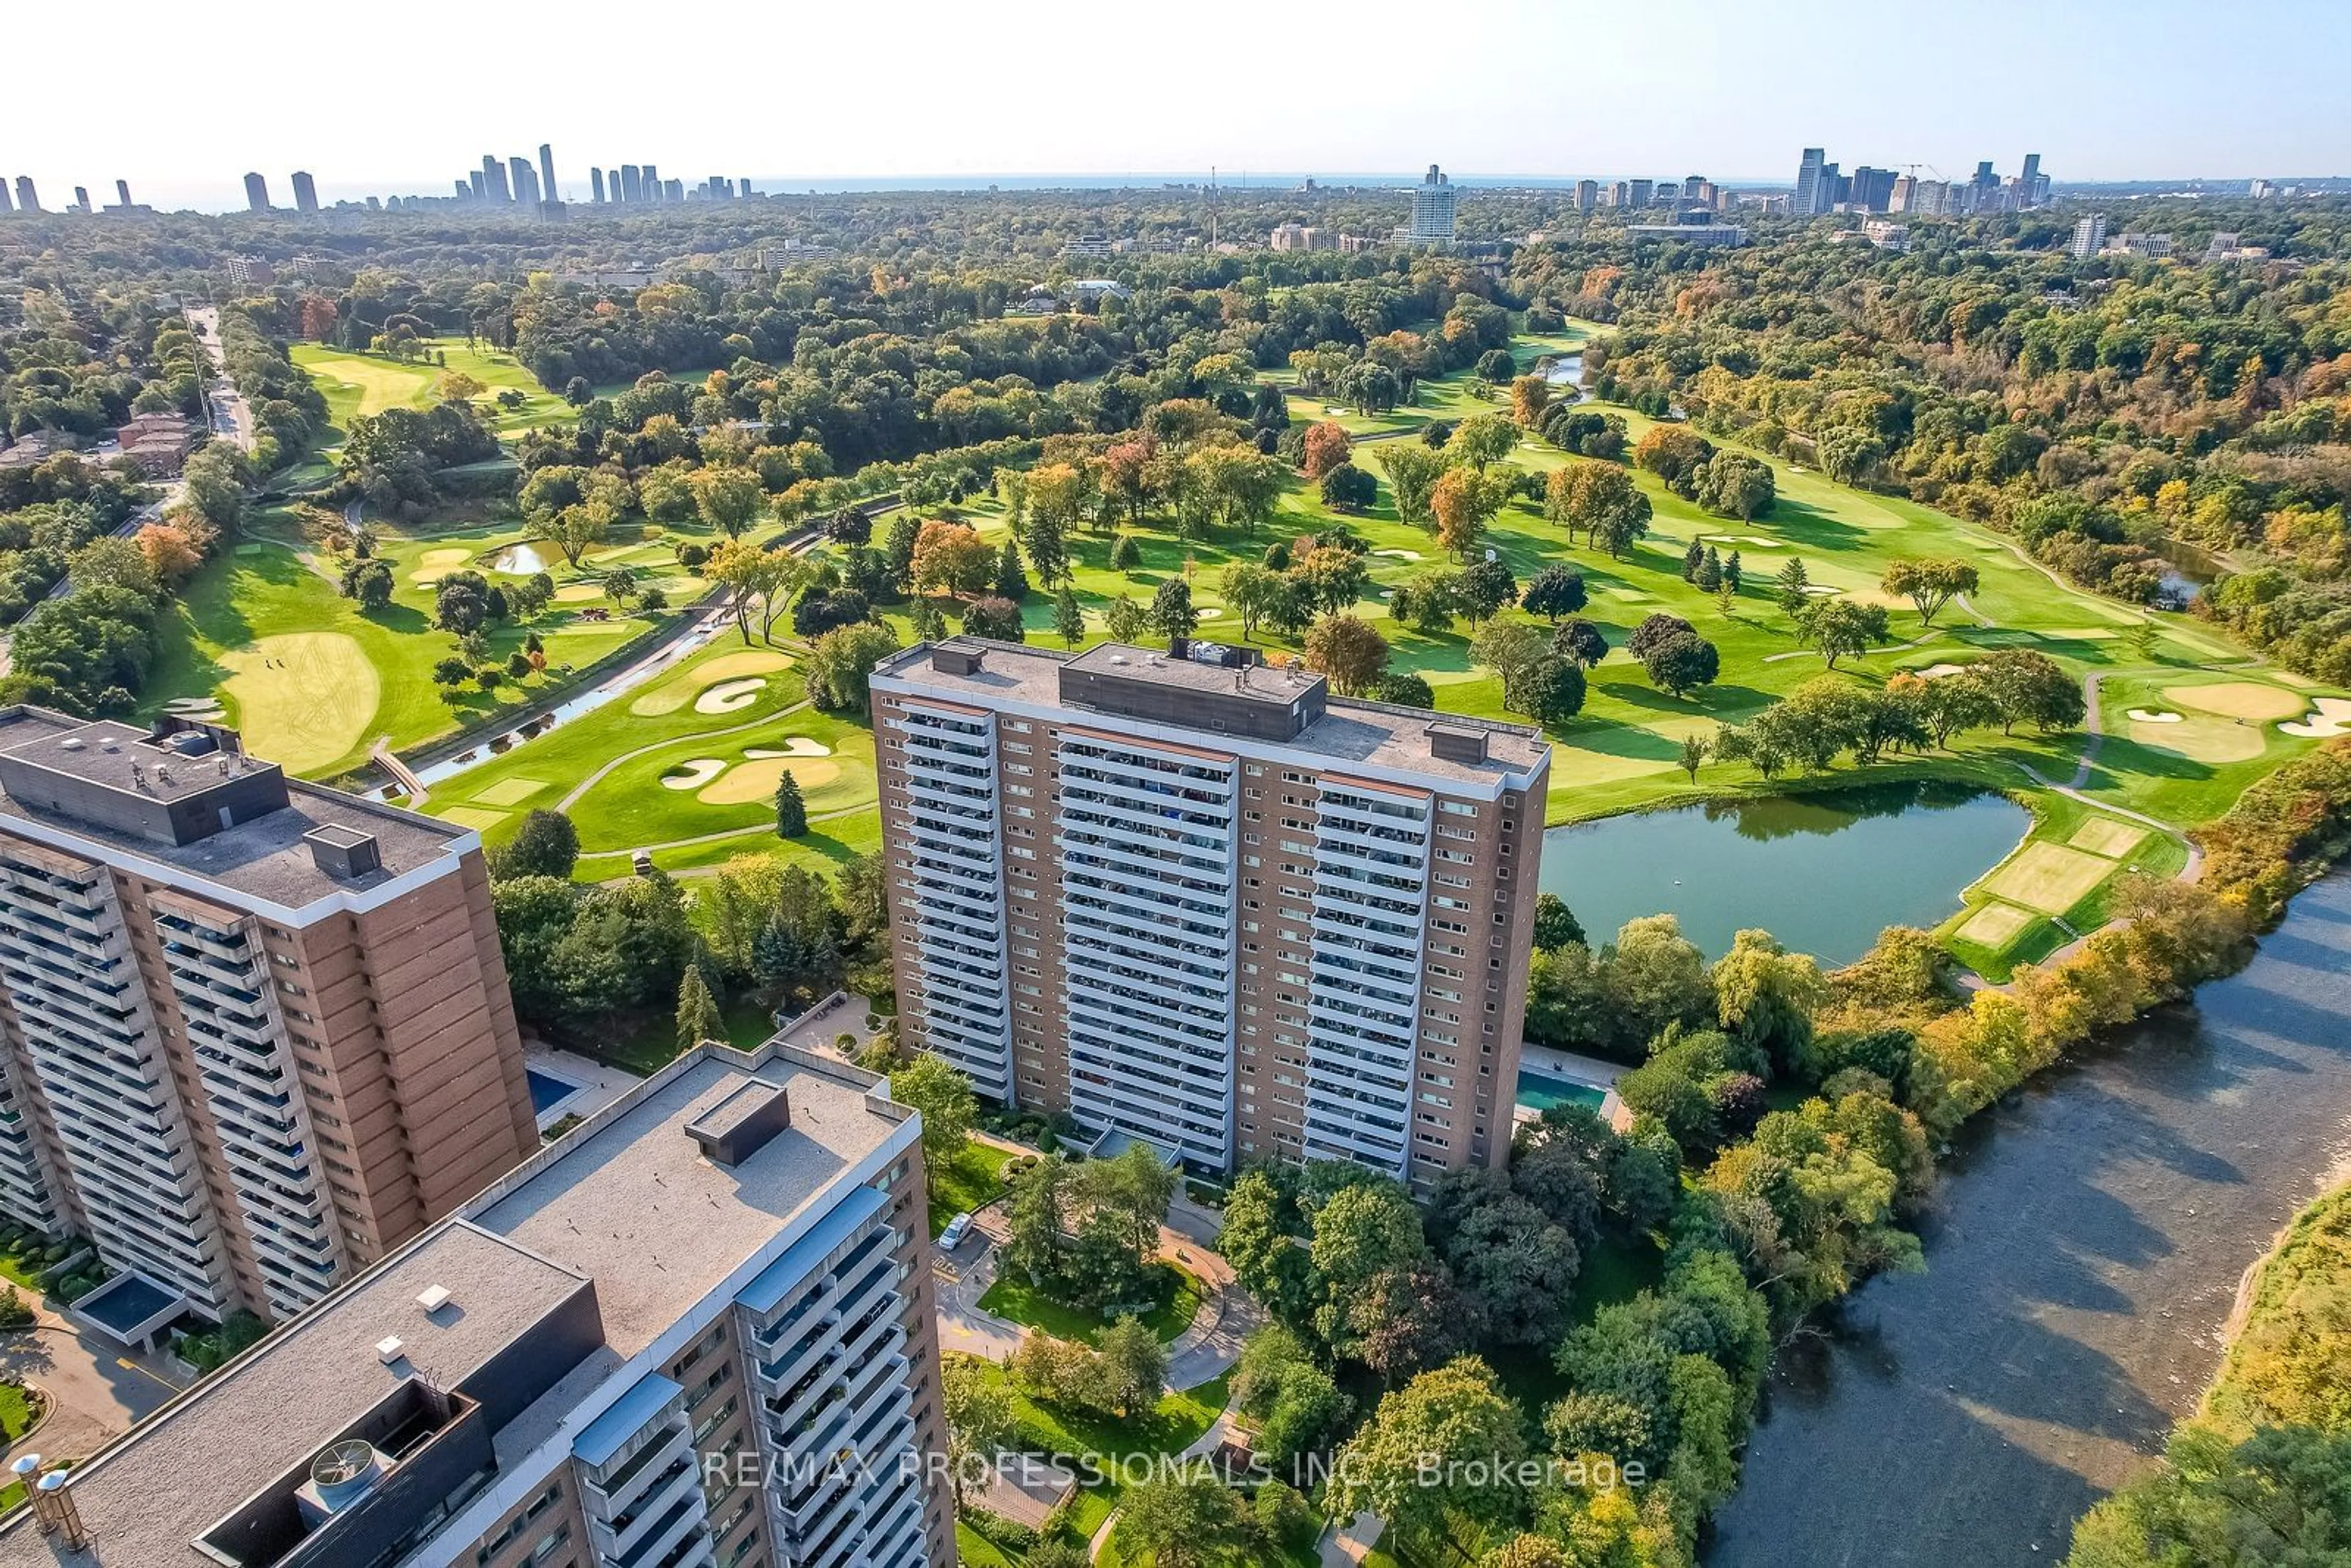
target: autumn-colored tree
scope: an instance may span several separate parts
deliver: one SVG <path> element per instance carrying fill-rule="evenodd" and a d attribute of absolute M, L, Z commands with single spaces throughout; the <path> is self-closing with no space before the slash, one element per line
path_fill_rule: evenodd
<path fill-rule="evenodd" d="M 999 559 L 998 552 L 973 529 L 949 521 L 925 522 L 916 538 L 911 567 L 912 583 L 918 592 L 942 591 L 967 599 L 986 592 L 994 582 Z"/>
<path fill-rule="evenodd" d="M 1430 507 L 1436 520 L 1437 541 L 1458 559 L 1468 560 L 1477 548 L 1486 524 L 1499 508 L 1502 497 L 1499 485 L 1489 482 L 1469 466 L 1454 466 L 1439 479 L 1430 497 Z"/>
<path fill-rule="evenodd" d="M 172 587 L 184 581 L 202 563 L 202 554 L 187 533 L 175 525 L 150 524 L 140 528 L 134 541 L 158 582 Z"/>
<path fill-rule="evenodd" d="M 1366 690 L 1384 674 L 1390 654 L 1389 644 L 1371 625 L 1351 615 L 1333 614 L 1326 617 L 1309 630 L 1304 642 L 1304 659 L 1309 667 L 1325 675 L 1332 688 L 1343 695 L 1356 695 Z"/>
<path fill-rule="evenodd" d="M 436 383 L 437 395 L 445 402 L 464 402 L 482 395 L 488 390 L 486 384 L 477 378 L 462 371 L 449 371 L 443 373 Z"/>
<path fill-rule="evenodd" d="M 1309 428 L 1304 436 L 1301 467 L 1306 477 L 1316 481 L 1348 459 L 1352 450 L 1352 442 L 1344 428 L 1332 421 L 1322 421 Z"/>
<path fill-rule="evenodd" d="M 1139 522 L 1151 493 L 1150 476 L 1155 451 L 1147 443 L 1137 441 L 1118 444 L 1103 451 L 1101 460 L 1102 487 L 1104 494 L 1114 498 L 1124 507 L 1130 522 Z"/>
<path fill-rule="evenodd" d="M 1550 383 L 1541 376 L 1527 375 L 1515 378 L 1510 384 L 1514 421 L 1522 427 L 1530 429 L 1537 428 L 1549 403 Z"/>

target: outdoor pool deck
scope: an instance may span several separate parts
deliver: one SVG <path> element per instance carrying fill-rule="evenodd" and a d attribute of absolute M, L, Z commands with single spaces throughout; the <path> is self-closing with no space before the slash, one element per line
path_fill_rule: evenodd
<path fill-rule="evenodd" d="M 1613 1090 L 1616 1079 L 1627 1069 L 1620 1064 L 1524 1042 L 1514 1099 L 1514 1123 L 1521 1124 L 1537 1120 L 1548 1105 L 1566 1102 L 1585 1104 L 1620 1132 L 1629 1127 L 1633 1117 Z"/>
<path fill-rule="evenodd" d="M 568 1117 L 586 1118 L 628 1092 L 639 1081 L 627 1073 L 571 1052 L 534 1047 L 526 1051 L 526 1071 L 537 1124 L 542 1134 Z"/>

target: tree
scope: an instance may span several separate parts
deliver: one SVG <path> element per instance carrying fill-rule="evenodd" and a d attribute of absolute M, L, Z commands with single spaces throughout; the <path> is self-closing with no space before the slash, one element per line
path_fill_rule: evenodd
<path fill-rule="evenodd" d="M 989 1465 L 1017 1438 L 1016 1410 L 1012 1393 L 978 1357 L 952 1353 L 941 1358 L 939 1368 L 942 1408 L 948 1428 L 952 1482 L 958 1509 L 963 1506 L 967 1470 Z"/>
<path fill-rule="evenodd" d="M 1336 512 L 1362 512 L 1374 505 L 1377 497 L 1377 482 L 1371 475 L 1349 462 L 1343 462 L 1325 474 L 1321 480 L 1320 494 L 1325 506 Z"/>
<path fill-rule="evenodd" d="M 1513 421 L 1522 427 L 1531 430 L 1539 428 L 1549 400 L 1550 383 L 1539 375 L 1516 376 L 1510 382 Z"/>
<path fill-rule="evenodd" d="M 1013 538 L 1007 537 L 998 558 L 993 590 L 997 596 L 1018 604 L 1027 599 L 1030 590 L 1018 545 Z"/>
<path fill-rule="evenodd" d="M 1170 577 L 1156 589 L 1147 612 L 1147 624 L 1149 629 L 1166 638 L 1190 635 L 1196 626 L 1197 613 L 1193 605 L 1189 583 L 1179 577 Z"/>
<path fill-rule="evenodd" d="M 1109 564 L 1112 570 L 1130 574 L 1141 570 L 1144 563 L 1139 540 L 1132 532 L 1121 531 L 1113 541 L 1109 557 Z"/>
<path fill-rule="evenodd" d="M 1376 679 L 1364 695 L 1371 700 L 1402 706 L 1433 708 L 1435 705 L 1433 689 L 1424 676 L 1409 672 L 1392 672 Z"/>
<path fill-rule="evenodd" d="M 1067 1219 L 1065 1197 L 1070 1166 L 1058 1154 L 1047 1154 L 1012 1178 L 1006 1210 L 1008 1239 L 1003 1249 L 1004 1262 L 1020 1271 L 1033 1284 L 1040 1284 L 1056 1275 L 1061 1267 Z"/>
<path fill-rule="evenodd" d="M 1000 564 L 999 553 L 970 528 L 949 522 L 936 521 L 924 523 L 915 541 L 910 563 L 911 586 L 918 592 L 942 591 L 958 598 L 974 598 L 987 592 L 997 577 Z"/>
<path fill-rule="evenodd" d="M 726 591 L 727 611 L 734 616 L 744 643 L 750 643 L 750 606 L 757 601 L 778 597 L 785 574 L 791 570 L 789 558 L 739 539 L 726 539 L 712 550 L 702 570 L 705 578 Z"/>
<path fill-rule="evenodd" d="M 1532 946 L 1544 950 L 1555 950 L 1571 943 L 1585 942 L 1585 934 L 1565 903 L 1555 894 L 1542 892 L 1538 896 L 1532 927 Z"/>
<path fill-rule="evenodd" d="M 1546 486 L 1546 514 L 1565 526 L 1571 541 L 1580 527 L 1593 545 L 1606 549 L 1613 559 L 1646 534 L 1654 512 L 1650 502 L 1625 471 L 1611 464 L 1579 461 L 1556 473 Z"/>
<path fill-rule="evenodd" d="M 1460 570 L 1457 591 L 1463 612 L 1474 625 L 1483 622 L 1520 599 L 1516 580 L 1507 565 L 1499 559 L 1478 561 Z"/>
<path fill-rule="evenodd" d="M 1279 574 L 1258 563 L 1243 560 L 1228 565 L 1220 578 L 1220 589 L 1227 603 L 1241 620 L 1244 639 L 1252 641 L 1259 624 L 1287 588 Z"/>
<path fill-rule="evenodd" d="M 1764 1055 L 1782 1076 L 1794 1072 L 1812 1041 L 1813 1013 L 1827 1004 L 1830 992 L 1815 961 L 1808 956 L 1789 954 L 1766 930 L 1742 930 L 1736 935 L 1732 949 L 1715 964 L 1709 975 L 1717 998 L 1719 1021 L 1741 1043 Z"/>
<path fill-rule="evenodd" d="M 1551 653 L 1550 643 L 1540 628 L 1529 622 L 1517 621 L 1495 621 L 1483 627 L 1471 641 L 1469 652 L 1472 662 L 1493 669 L 1507 686 L 1518 673 Z"/>
<path fill-rule="evenodd" d="M 1466 417 L 1454 431 L 1447 444 L 1447 453 L 1468 464 L 1481 475 L 1486 467 L 1509 456 L 1521 437 L 1520 429 L 1501 414 L 1483 413 Z"/>
<path fill-rule="evenodd" d="M 1082 608 L 1072 588 L 1066 581 L 1058 591 L 1054 601 L 1053 614 L 1055 632 L 1064 641 L 1066 646 L 1073 649 L 1085 634 L 1085 624 Z"/>
<path fill-rule="evenodd" d="M 1837 425 L 1821 433 L 1814 445 L 1822 468 L 1834 479 L 1843 484 L 1858 486 L 1874 474 L 1886 456 L 1885 446 L 1866 431 Z"/>
<path fill-rule="evenodd" d="M 2079 726 L 2086 716 L 2086 706 L 2078 684 L 2047 655 L 2032 650 L 2010 649 L 1993 653 L 1970 668 L 1967 677 L 1981 682 L 2006 735 L 2012 733 L 2015 723 L 2028 720 L 2047 734 Z"/>
<path fill-rule="evenodd" d="M 486 383 L 470 374 L 461 371 L 444 371 L 438 379 L 435 387 L 436 394 L 445 402 L 463 402 L 483 395 L 488 389 Z"/>
<path fill-rule="evenodd" d="M 532 876 L 569 878 L 573 873 L 580 852 L 580 839 L 572 821 L 560 811 L 536 808 L 528 812 L 512 840 L 490 855 L 492 875 L 500 878 Z"/>
<path fill-rule="evenodd" d="M 1467 561 L 1477 549 L 1486 525 L 1499 507 L 1502 497 L 1501 486 L 1484 478 L 1476 469 L 1464 465 L 1448 469 L 1431 492 L 1430 504 L 1439 544 L 1458 559 Z"/>
<path fill-rule="evenodd" d="M 1434 523 L 1429 500 L 1436 485 L 1449 466 L 1443 455 L 1422 445 L 1393 441 L 1379 444 L 1374 457 L 1387 477 L 1400 520 L 1426 527 Z"/>
<path fill-rule="evenodd" d="M 1304 641 L 1304 658 L 1308 667 L 1325 675 L 1333 690 L 1343 695 L 1357 695 L 1366 691 L 1384 674 L 1391 651 L 1386 640 L 1367 623 L 1352 615 L 1332 614 L 1313 624 Z"/>
<path fill-rule="evenodd" d="M 1654 685 L 1678 697 L 1698 686 L 1711 684 L 1719 674 L 1719 658 L 1715 645 L 1688 632 L 1677 632 L 1652 644 L 1639 658 Z"/>
<path fill-rule="evenodd" d="M 1834 669 L 1840 656 L 1865 654 L 1873 643 L 1886 641 L 1889 634 L 1887 612 L 1883 605 L 1865 604 L 1841 597 L 1815 599 L 1795 615 L 1800 640 L 1818 649 L 1824 656 L 1829 668 Z"/>
<path fill-rule="evenodd" d="M 1776 601 L 1783 611 L 1792 616 L 1801 614 L 1815 596 L 1811 593 L 1808 573 L 1802 558 L 1792 556 L 1774 579 Z"/>
<path fill-rule="evenodd" d="M 1697 773 L 1713 751 L 1712 743 L 1705 737 L 1692 733 L 1683 738 L 1677 761 L 1694 786 Z"/>
<path fill-rule="evenodd" d="M 1165 1382 L 1167 1364 L 1166 1350 L 1155 1333 L 1133 1316 L 1125 1314 L 1100 1333 L 1096 1344 L 1104 1378 L 1103 1390 L 1112 1407 L 1129 1415 L 1150 1409 L 1158 1400 Z"/>
<path fill-rule="evenodd" d="M 1390 1180 L 1356 1181 L 1328 1198 L 1314 1214 L 1308 1259 L 1320 1298 L 1314 1308 L 1316 1329 L 1339 1354 L 1354 1354 L 1381 1322 L 1373 1285 L 1384 1273 L 1417 1267 L 1427 1260 L 1428 1249 L 1418 1214 L 1405 1190 Z"/>
<path fill-rule="evenodd" d="M 1688 426 L 1657 423 L 1646 432 L 1633 448 L 1634 465 L 1656 475 L 1667 486 L 1687 497 L 1690 494 L 1698 469 L 1714 455 L 1712 445 Z"/>
<path fill-rule="evenodd" d="M 794 839 L 805 836 L 809 830 L 808 814 L 797 776 L 787 768 L 780 778 L 774 799 L 777 831 L 779 837 Z"/>
<path fill-rule="evenodd" d="M 1750 521 L 1769 511 L 1776 499 L 1774 473 L 1767 464 L 1736 453 L 1719 451 L 1703 464 L 1696 473 L 1692 499 L 1699 506 L 1716 514 Z"/>
<path fill-rule="evenodd" d="M 1352 448 L 1352 442 L 1343 427 L 1334 422 L 1326 420 L 1313 424 L 1305 432 L 1300 469 L 1309 480 L 1318 481 L 1348 460 Z"/>
<path fill-rule="evenodd" d="M 698 509 L 708 525 L 730 538 L 738 538 L 756 519 L 766 504 L 766 494 L 757 473 L 747 467 L 729 466 L 702 468 L 691 476 L 690 482 Z"/>
<path fill-rule="evenodd" d="M 813 639 L 802 662 L 803 683 L 810 701 L 822 710 L 864 714 L 870 706 L 870 676 L 875 665 L 901 647 L 888 627 L 868 622 L 835 629 Z"/>
<path fill-rule="evenodd" d="M 1179 1470 L 1165 1476 L 1156 1475 L 1130 1486 L 1121 1498 L 1119 1539 L 1129 1552 L 1147 1553 L 1157 1568 L 1196 1568 L 1256 1545 L 1257 1533 L 1253 1518 L 1248 1513 L 1239 1496 L 1204 1470 Z"/>
<path fill-rule="evenodd" d="M 1499 1523 L 1515 1512 L 1519 1500 L 1507 1466 L 1524 1453 L 1521 1412 L 1483 1361 L 1468 1356 L 1422 1375 L 1384 1397 L 1341 1457 L 1328 1506 L 1341 1519 L 1368 1510 L 1409 1532 L 1452 1540 L 1455 1516 L 1479 1526 Z"/>
<path fill-rule="evenodd" d="M 1583 667 L 1572 659 L 1546 651 L 1504 676 L 1503 706 L 1549 727 L 1562 723 L 1579 714 L 1588 694 Z"/>
<path fill-rule="evenodd" d="M 1138 643 L 1150 631 L 1150 612 L 1123 594 L 1113 599 L 1104 612 L 1105 627 L 1112 641 L 1131 645 Z"/>
<path fill-rule="evenodd" d="M 977 1118 L 977 1104 L 969 1078 L 943 1059 L 926 1052 L 889 1077 L 891 1098 L 918 1113 L 923 1124 L 921 1136 L 926 1163 L 935 1181 L 961 1151 Z"/>
<path fill-rule="evenodd" d="M 1589 601 L 1583 574 L 1562 563 L 1552 563 L 1541 568 L 1527 584 L 1518 601 L 1531 614 L 1541 616 L 1556 625 L 1562 617 L 1583 609 Z"/>
<path fill-rule="evenodd" d="M 389 563 L 380 559 L 363 559 L 350 562 L 341 573 L 340 590 L 344 597 L 355 599 L 364 610 L 381 611 L 392 603 L 395 588 L 395 579 Z"/>
<path fill-rule="evenodd" d="M 1977 567 L 1969 561 L 1951 559 L 1901 559 L 1889 562 L 1880 580 L 1885 592 L 1909 599 L 1920 615 L 1922 626 L 1931 625 L 1934 616 L 1950 599 L 1977 591 L 1980 581 Z"/>
<path fill-rule="evenodd" d="M 675 1018 L 677 1048 L 682 1052 L 705 1040 L 724 1040 L 727 1038 L 724 1019 L 705 981 L 699 963 L 687 964 L 679 991 Z"/>
<path fill-rule="evenodd" d="M 967 634 L 1006 642 L 1021 642 L 1025 640 L 1025 629 L 1019 607 L 1009 598 L 993 596 L 974 600 L 964 612 L 963 629 Z"/>
<path fill-rule="evenodd" d="M 1588 669 L 1604 659 L 1609 650 L 1604 633 L 1591 622 L 1578 618 L 1571 620 L 1556 627 L 1552 640 L 1554 649 Z"/>

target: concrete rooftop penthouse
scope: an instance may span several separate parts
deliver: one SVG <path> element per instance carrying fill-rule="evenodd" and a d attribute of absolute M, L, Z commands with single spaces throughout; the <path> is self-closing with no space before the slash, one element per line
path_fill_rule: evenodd
<path fill-rule="evenodd" d="M 1155 650 L 1104 643 L 1080 654 L 956 635 L 895 654 L 876 667 L 875 676 L 913 691 L 951 699 L 958 695 L 987 706 L 1014 704 L 1037 712 L 1101 711 L 1123 730 L 1137 718 L 1172 732 L 1210 736 L 1239 734 L 1215 729 L 1208 709 L 1191 722 L 1088 703 L 1086 677 L 1111 677 L 1121 685 L 1164 687 L 1176 696 L 1284 706 L 1304 699 L 1310 718 L 1293 736 L 1244 735 L 1356 769 L 1390 769 L 1418 778 L 1498 789 L 1507 780 L 1516 789 L 1549 762 L 1550 748 L 1538 731 L 1528 727 L 1338 697 L 1324 698 L 1322 675 L 1261 665 L 1240 669 L 1179 657 Z M 1460 760 L 1432 751 L 1431 729 L 1482 734 L 1487 756 L 1484 762 Z M 977 654 L 967 674 L 939 665 L 962 664 L 954 654 Z"/>
<path fill-rule="evenodd" d="M 914 1136 L 910 1113 L 871 1091 L 871 1075 L 774 1041 L 749 1053 L 708 1044 L 674 1062 L 465 1206 L 76 1469 L 69 1488 L 92 1542 L 88 1552 L 62 1552 L 21 1512 L 0 1529 L 0 1565 L 70 1563 L 84 1568 L 221 1568 L 224 1559 L 193 1544 L 275 1481 L 296 1470 L 413 1379 L 491 1402 L 485 1386 L 515 1382 L 518 1349 L 538 1365 L 519 1409 L 498 1415 L 493 1438 L 500 1477 L 544 1474 L 549 1444 L 562 1451 L 638 1379 L 632 1363 L 668 1354 L 686 1324 L 695 1332 L 790 1242 L 819 1224 L 871 1155 Z M 787 1092 L 790 1121 L 725 1167 L 705 1159 L 689 1126 L 747 1089 Z M 444 1538 L 436 1525 L 406 1561 L 427 1563 Z M 449 1291 L 447 1305 L 429 1313 L 417 1298 L 436 1286 Z M 447 1522 L 462 1532 L 472 1502 L 460 1504 Z M 390 1338 L 401 1343 L 389 1365 L 381 1352 Z"/>
<path fill-rule="evenodd" d="M 89 723 L 33 706 L 0 708 L 0 830 L 126 867 L 151 864 L 155 881 L 216 884 L 303 924 L 312 907 L 375 894 L 413 873 L 440 868 L 480 841 L 473 831 L 284 778 L 276 766 L 220 748 L 189 756 L 160 745 L 146 730 L 110 721 Z M 354 829 L 374 839 L 380 865 L 359 876 L 339 877 L 322 867 L 305 836 L 329 827 Z M 204 814 L 202 836 L 192 836 L 185 819 L 191 807 Z M 176 808 L 182 819 L 176 836 L 163 818 Z M 234 788 L 225 813 L 212 797 Z"/>

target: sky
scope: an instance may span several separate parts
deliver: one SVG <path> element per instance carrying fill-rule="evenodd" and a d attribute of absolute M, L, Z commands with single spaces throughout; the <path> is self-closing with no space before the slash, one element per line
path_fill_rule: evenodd
<path fill-rule="evenodd" d="M 1179 5 L 909 0 L 882 5 L 709 0 L 679 8 L 412 0 L 395 8 L 245 0 L 231 13 L 119 0 L 95 39 L 93 13 L 57 4 L 23 6 L 0 64 L 0 175 L 32 174 L 53 210 L 80 183 L 110 201 L 116 177 L 157 206 L 237 207 L 246 170 L 266 173 L 275 201 L 290 205 L 289 172 L 310 170 L 326 199 L 392 192 L 442 193 L 486 152 L 528 155 L 549 141 L 566 195 L 585 196 L 588 166 L 653 162 L 671 177 L 749 176 L 770 191 L 805 181 L 1013 175 L 1402 174 L 1437 162 L 1457 176 L 1684 177 L 1790 183 L 1804 145 L 1844 163 L 1966 172 L 1986 156 L 2006 175 L 2032 151 L 2057 181 L 2351 173 L 2351 117 L 2341 110 L 2340 71 L 2351 56 L 2351 0 L 2246 0 L 2228 8 L 2174 0 L 1968 0 L 1953 5 L 1847 1 L 1353 0 L 1347 5 L 1192 0 Z"/>

